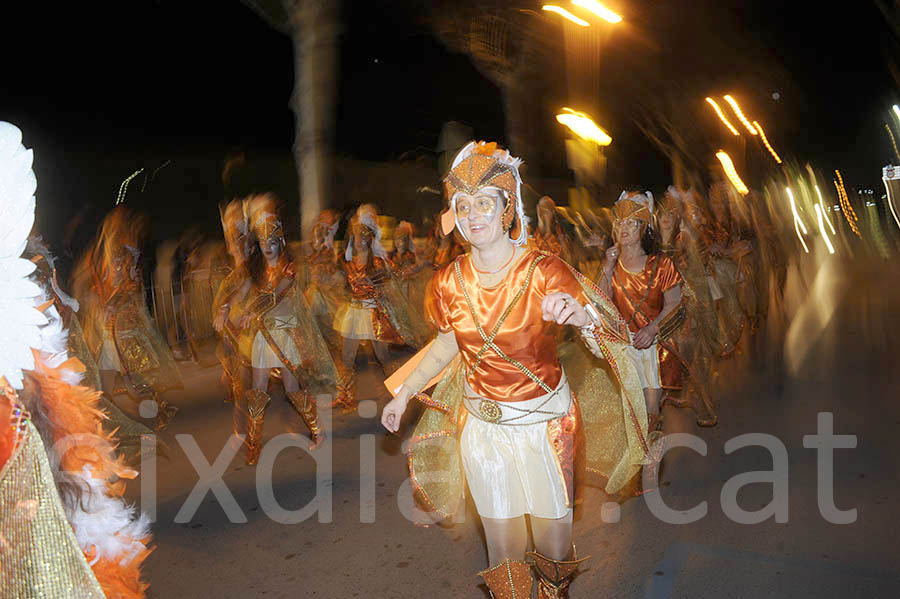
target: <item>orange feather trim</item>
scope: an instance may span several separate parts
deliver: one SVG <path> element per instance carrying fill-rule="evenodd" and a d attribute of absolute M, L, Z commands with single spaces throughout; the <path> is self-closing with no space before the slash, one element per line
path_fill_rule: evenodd
<path fill-rule="evenodd" d="M 100 393 L 87 387 L 70 385 L 62 377 L 62 370 L 80 371 L 84 367 L 75 357 L 56 368 L 49 367 L 41 358 L 39 352 L 35 351 L 35 369 L 27 373 L 30 382 L 34 384 L 53 426 L 52 437 L 60 457 L 60 469 L 79 474 L 87 465 L 94 477 L 107 481 L 106 489 L 110 496 L 121 497 L 124 491 L 124 479 L 133 479 L 138 473 L 124 465 L 124 458 L 115 454 L 116 443 L 112 435 L 103 430 L 101 421 L 107 417 L 97 406 Z M 150 538 L 138 539 L 145 547 L 127 563 L 105 559 L 98 560 L 92 568 L 106 595 L 112 599 L 142 599 L 148 586 L 140 580 L 140 566 L 152 549 L 147 547 Z M 91 551 L 85 554 L 89 562 L 93 560 Z"/>

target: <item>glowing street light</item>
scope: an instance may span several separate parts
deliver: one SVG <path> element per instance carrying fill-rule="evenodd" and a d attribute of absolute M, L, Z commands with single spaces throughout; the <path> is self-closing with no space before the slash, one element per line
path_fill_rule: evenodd
<path fill-rule="evenodd" d="M 772 156 L 777 163 L 781 165 L 782 161 L 778 155 L 770 144 L 766 136 L 762 127 L 757 121 L 753 121 L 754 126 L 758 132 L 765 146 Z"/>
<path fill-rule="evenodd" d="M 572 3 L 589 11 L 610 23 L 618 23 L 623 20 L 621 16 L 606 7 L 596 0 L 572 0 Z"/>
<path fill-rule="evenodd" d="M 719 160 L 727 177 L 738 192 L 742 195 L 747 195 L 749 190 L 740 178 L 729 155 L 722 150 L 717 152 L 716 156 Z"/>
<path fill-rule="evenodd" d="M 740 135 L 738 131 L 728 120 L 716 102 L 710 97 L 708 97 L 704 100 L 711 105 L 720 119 L 732 133 L 736 136 Z"/>
<path fill-rule="evenodd" d="M 900 120 L 900 106 L 896 105 L 892 105 L 892 109 L 895 115 L 897 116 L 898 120 Z"/>
<path fill-rule="evenodd" d="M 747 120 L 735 99 L 729 95 L 725 95 L 724 98 L 729 104 L 741 122 L 751 135 L 757 135 L 757 132 L 753 125 Z"/>
<path fill-rule="evenodd" d="M 588 27 L 590 24 L 586 21 L 576 16 L 564 8 L 554 5 L 543 5 L 542 10 L 556 13 L 575 24 L 584 27 Z"/>
<path fill-rule="evenodd" d="M 582 112 L 578 112 L 564 106 L 561 113 L 556 115 L 556 120 L 567 127 L 578 136 L 586 140 L 594 142 L 601 146 L 607 146 L 611 144 L 612 139 L 605 131 L 595 124 L 591 118 L 586 114 Z"/>

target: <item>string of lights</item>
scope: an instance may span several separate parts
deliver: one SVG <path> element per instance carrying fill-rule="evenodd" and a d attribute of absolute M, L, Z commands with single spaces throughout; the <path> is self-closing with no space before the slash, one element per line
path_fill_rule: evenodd
<path fill-rule="evenodd" d="M 736 128 L 730 123 L 716 102 L 710 97 L 708 97 L 704 100 L 711 105 L 720 119 L 733 134 L 735 136 L 739 136 L 740 134 Z"/>
<path fill-rule="evenodd" d="M 716 156 L 720 162 L 727 177 L 738 192 L 742 195 L 747 195 L 749 190 L 739 176 L 729 155 L 723 150 L 719 150 L 716 154 Z"/>
<path fill-rule="evenodd" d="M 774 159 L 778 164 L 782 164 L 782 160 L 773 148 L 767 138 L 762 127 L 758 122 L 754 120 L 753 124 L 757 131 L 765 146 Z"/>
<path fill-rule="evenodd" d="M 754 136 L 758 134 L 754 127 L 744 115 L 736 100 L 730 95 L 725 95 L 724 97 L 725 101 L 729 103 L 739 120 L 745 127 L 750 134 Z"/>

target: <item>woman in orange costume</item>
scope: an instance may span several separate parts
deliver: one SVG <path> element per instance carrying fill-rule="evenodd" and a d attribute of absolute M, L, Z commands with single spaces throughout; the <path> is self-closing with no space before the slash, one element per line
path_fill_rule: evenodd
<path fill-rule="evenodd" d="M 258 244 L 249 260 L 249 272 L 252 283 L 241 320 L 242 328 L 250 328 L 253 341 L 251 350 L 252 386 L 245 394 L 248 421 L 246 462 L 251 465 L 257 462 L 261 449 L 264 415 L 271 398 L 267 391 L 271 369 L 279 369 L 287 398 L 308 427 L 311 435 L 310 450 L 319 447 L 325 438 L 325 432 L 319 424 L 314 390 L 332 391 L 337 380 L 333 361 L 296 279 L 294 265 L 285 249 L 286 243 L 274 196 L 264 193 L 248 199 L 247 210 L 254 243 Z"/>
<path fill-rule="evenodd" d="M 339 308 L 334 318 L 334 329 L 343 337 L 342 362 L 344 372 L 335 403 L 347 410 L 353 409 L 356 402 L 354 389 L 356 356 L 362 342 L 367 340 L 372 342 L 376 357 L 386 371 L 391 369 L 388 345 L 395 344 L 417 347 L 422 344 L 425 333 L 421 326 L 414 326 L 411 316 L 412 310 L 393 277 L 390 261 L 382 244 L 376 209 L 371 203 L 359 207 L 350 224 L 348 242 L 342 266 L 350 290 L 349 297 Z"/>
<path fill-rule="evenodd" d="M 657 209 L 660 237 L 660 251 L 672 260 L 683 279 L 682 296 L 686 317 L 684 324 L 663 344 L 659 344 L 660 373 L 662 386 L 667 392 L 680 392 L 677 397 L 670 395 L 664 400 L 680 407 L 690 407 L 695 411 L 698 425 L 711 426 L 717 422 L 716 410 L 707 388 L 711 373 L 713 360 L 718 354 L 718 320 L 706 272 L 708 256 L 702 237 L 689 219 L 684 218 L 685 204 L 696 203 L 691 190 L 680 190 L 670 186 L 659 203 Z"/>
<path fill-rule="evenodd" d="M 559 257 L 571 265 L 572 259 L 571 243 L 563 231 L 556 205 L 549 196 L 542 196 L 537 205 L 538 225 L 534 232 L 534 244 L 540 250 Z"/>
<path fill-rule="evenodd" d="M 159 333 L 147 310 L 139 267 L 141 223 L 124 205 L 119 205 L 105 217 L 95 246 L 89 250 L 75 271 L 73 289 L 81 305 L 87 308 L 81 316 L 86 340 L 97 361 L 104 391 L 112 395 L 117 372 L 121 374 L 128 395 L 136 402 L 149 397 L 158 403 L 156 426 L 158 430 L 166 427 L 179 408 L 167 403 L 161 396 L 166 390 L 183 387 L 180 373 L 170 349 Z"/>
<path fill-rule="evenodd" d="M 241 298 L 247 294 L 249 283 L 249 273 L 247 269 L 247 261 L 249 253 L 249 226 L 242 201 L 233 199 L 221 211 L 221 219 L 227 252 L 231 259 L 231 269 L 218 287 L 212 306 L 214 316 L 213 327 L 221 337 L 221 342 L 217 349 L 217 354 L 223 368 L 223 381 L 226 386 L 226 401 L 236 402 L 244 393 L 249 384 L 250 351 L 250 336 L 244 331 L 239 330 L 238 325 L 243 310 Z"/>
<path fill-rule="evenodd" d="M 658 252 L 658 238 L 653 226 L 653 199 L 650 193 L 632 193 L 625 191 L 613 207 L 613 230 L 616 243 L 609 249 L 599 285 L 610 296 L 629 327 L 631 342 L 629 355 L 641 379 L 646 403 L 646 410 L 651 419 L 650 428 L 655 429 L 659 418 L 662 396 L 657 342 L 661 335 L 664 319 L 679 306 L 681 299 L 681 276 L 670 257 Z"/>
<path fill-rule="evenodd" d="M 622 325 L 613 306 L 588 281 L 557 257 L 526 247 L 527 224 L 520 197 L 519 160 L 490 144 L 470 142 L 458 154 L 444 183 L 451 209 L 443 216 L 445 234 L 456 227 L 473 248 L 436 274 L 426 294 L 426 314 L 440 333 L 382 413 L 382 424 L 394 433 L 413 395 L 428 405 L 411 444 L 410 468 L 415 487 L 427 505 L 443 515 L 453 512 L 463 485 L 457 474 L 460 463 L 484 528 L 491 568 L 480 573 L 496 598 L 528 597 L 532 584 L 531 565 L 525 562 L 527 541 L 526 514 L 530 517 L 536 551 L 531 553 L 542 597 L 563 597 L 578 563 L 572 542 L 572 519 L 575 496 L 576 453 L 581 432 L 581 413 L 557 354 L 557 324 L 575 326 L 591 349 L 615 365 L 614 353 L 604 322 Z M 637 386 L 636 372 L 626 373 L 631 400 L 624 400 L 631 414 L 618 420 L 620 428 L 629 426 L 635 440 L 607 488 L 622 486 L 640 466 L 639 442 L 646 442 L 646 414 L 631 410 Z M 419 394 L 429 380 L 449 366 L 432 398 Z M 618 355 L 623 355 L 625 345 L 619 342 Z M 583 438 L 597 441 L 590 433 Z"/>
<path fill-rule="evenodd" d="M 305 292 L 306 299 L 317 320 L 320 330 L 328 343 L 335 351 L 340 344 L 332 325 L 334 316 L 345 292 L 345 281 L 338 267 L 337 257 L 334 245 L 334 238 L 340 223 L 339 215 L 332 210 L 324 210 L 320 214 L 313 228 L 312 246 L 306 260 L 309 272 L 309 284 Z"/>

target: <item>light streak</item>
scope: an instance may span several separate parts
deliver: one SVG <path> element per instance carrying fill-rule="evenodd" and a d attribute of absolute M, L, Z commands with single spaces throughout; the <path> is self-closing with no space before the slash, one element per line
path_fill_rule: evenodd
<path fill-rule="evenodd" d="M 757 121 L 753 121 L 754 126 L 758 132 L 765 146 L 777 163 L 780 164 L 783 162 L 770 144 L 766 136 L 762 127 Z"/>
<path fill-rule="evenodd" d="M 823 215 L 831 230 L 833 235 L 836 235 L 836 231 L 829 217 L 825 213 L 825 208 L 822 195 L 820 190 L 817 184 L 814 185 L 819 201 L 819 205 Z"/>
<path fill-rule="evenodd" d="M 821 234 L 827 246 L 828 250 L 830 254 L 834 254 L 835 252 L 834 246 L 833 246 L 825 229 L 823 221 L 824 220 L 822 208 L 819 204 L 815 204 L 815 208 L 817 215 L 818 219 L 818 223 Z"/>
<path fill-rule="evenodd" d="M 562 107 L 563 112 L 555 116 L 557 121 L 567 127 L 577 135 L 589 141 L 592 141 L 602 146 L 609 146 L 613 139 L 591 119 L 587 114 L 575 111 L 566 107 Z"/>
<path fill-rule="evenodd" d="M 893 149 L 899 162 L 900 160 L 900 151 L 898 151 L 898 147 L 893 133 L 888 123 L 884 123 L 884 126 L 889 136 L 892 143 Z"/>
<path fill-rule="evenodd" d="M 589 11 L 610 23 L 618 23 L 622 21 L 622 17 L 616 13 L 609 9 L 599 2 L 595 0 L 572 0 L 572 3 Z"/>
<path fill-rule="evenodd" d="M 711 105 L 720 119 L 728 128 L 735 136 L 739 136 L 740 134 L 736 128 L 730 123 L 716 102 L 710 97 L 708 97 L 704 100 Z"/>
<path fill-rule="evenodd" d="M 797 211 L 793 195 L 790 187 L 786 187 L 786 190 L 789 197 L 791 209 L 793 215 L 796 234 L 802 245 L 806 253 L 809 253 L 809 249 L 805 242 L 801 233 L 801 229 L 803 234 L 808 234 L 807 228 L 801 219 Z"/>
<path fill-rule="evenodd" d="M 843 180 L 839 170 L 835 170 L 835 174 L 837 178 L 834 183 L 837 190 L 841 206 L 841 210 L 847 222 L 851 229 L 858 237 L 862 238 L 858 225 L 858 218 L 846 192 Z"/>
<path fill-rule="evenodd" d="M 590 24 L 586 21 L 576 16 L 564 8 L 554 5 L 542 5 L 542 10 L 556 13 L 575 24 L 584 27 L 588 27 Z"/>
<path fill-rule="evenodd" d="M 895 105 L 892 106 L 892 110 L 899 120 L 900 118 L 900 106 L 899 106 L 895 104 Z"/>
<path fill-rule="evenodd" d="M 726 175 L 732 184 L 741 195 L 747 195 L 749 190 L 740 178 L 729 155 L 721 149 L 716 154 L 716 156 L 722 165 Z"/>
<path fill-rule="evenodd" d="M 757 135 L 758 133 L 752 124 L 747 120 L 737 102 L 731 95 L 725 95 L 724 98 L 730 105 L 740 121 L 745 127 L 751 135 Z"/>

